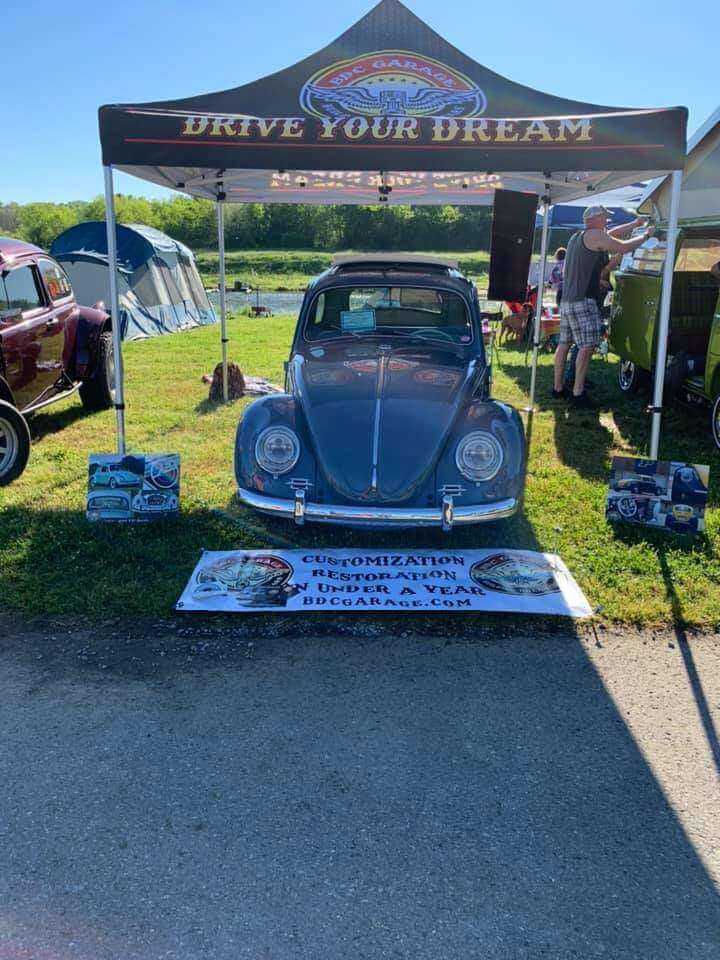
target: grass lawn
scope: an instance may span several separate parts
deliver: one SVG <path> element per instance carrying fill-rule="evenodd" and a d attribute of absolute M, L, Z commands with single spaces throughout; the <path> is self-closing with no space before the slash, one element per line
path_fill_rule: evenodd
<path fill-rule="evenodd" d="M 143 452 L 180 452 L 182 459 L 181 518 L 161 525 L 135 526 L 89 525 L 84 517 L 88 453 L 114 450 L 114 413 L 84 414 L 78 400 L 68 400 L 35 416 L 31 426 L 35 442 L 28 469 L 16 484 L 0 490 L 0 608 L 28 615 L 75 614 L 100 617 L 170 613 L 202 549 L 250 548 L 275 543 L 375 546 L 441 546 L 449 541 L 440 532 L 392 533 L 352 532 L 312 525 L 299 529 L 275 520 L 265 520 L 234 504 L 232 450 L 236 425 L 247 400 L 221 407 L 210 407 L 201 375 L 213 369 L 219 353 L 219 329 L 214 326 L 176 335 L 126 345 L 128 447 Z M 499 525 L 454 531 L 450 542 L 457 548 L 492 545 L 557 550 L 605 620 L 653 624 L 680 618 L 693 625 L 720 624 L 720 470 L 708 431 L 709 414 L 676 405 L 665 418 L 661 456 L 711 464 L 711 488 L 706 533 L 695 540 L 606 524 L 603 509 L 612 454 L 645 452 L 648 426 L 641 401 L 621 398 L 614 386 L 615 364 L 594 360 L 591 375 L 604 408 L 597 414 L 569 412 L 565 406 L 548 403 L 551 357 L 543 355 L 539 381 L 540 410 L 534 419 L 525 511 Z M 248 372 L 280 382 L 295 318 L 279 316 L 261 320 L 236 318 L 230 321 L 230 356 Z M 494 396 L 524 407 L 529 375 L 520 352 L 504 347 L 494 365 Z M 241 522 L 239 526 L 216 511 L 224 511 Z"/>
<path fill-rule="evenodd" d="M 274 291 L 279 289 L 302 290 L 310 279 L 330 266 L 334 253 L 312 250 L 265 251 L 240 250 L 226 252 L 226 285 L 231 288 L 236 280 L 242 280 L 261 290 Z M 482 288 L 486 287 L 489 264 L 489 253 L 483 250 L 476 253 L 436 253 L 427 255 L 444 257 L 459 260 L 461 270 Z M 205 287 L 216 288 L 218 280 L 218 250 L 195 250 L 196 261 Z M 341 253 L 350 253 L 355 251 L 341 251 Z"/>

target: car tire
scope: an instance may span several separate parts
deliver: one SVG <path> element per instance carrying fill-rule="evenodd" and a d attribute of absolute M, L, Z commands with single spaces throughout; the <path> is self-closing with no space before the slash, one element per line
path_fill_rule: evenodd
<path fill-rule="evenodd" d="M 621 391 L 626 394 L 635 394 L 642 390 L 646 389 L 650 381 L 650 376 L 647 371 L 643 370 L 631 361 L 627 360 L 621 360 L 618 369 L 618 384 Z"/>
<path fill-rule="evenodd" d="M 111 489 L 115 489 L 117 485 L 117 482 L 114 476 L 109 479 L 109 486 Z"/>
<path fill-rule="evenodd" d="M 20 412 L 12 405 L 4 401 L 0 401 L 0 486 L 8 485 L 22 474 L 27 464 L 31 446 L 31 439 L 28 424 Z"/>
<path fill-rule="evenodd" d="M 94 377 L 82 383 L 79 393 L 84 408 L 93 411 L 107 409 L 113 406 L 115 399 L 115 391 L 114 386 L 115 378 L 112 333 L 108 331 L 101 333 L 98 343 L 96 370 Z"/>
<path fill-rule="evenodd" d="M 720 450 L 720 394 L 718 394 L 713 405 L 711 417 L 711 426 L 713 438 L 716 445 Z"/>

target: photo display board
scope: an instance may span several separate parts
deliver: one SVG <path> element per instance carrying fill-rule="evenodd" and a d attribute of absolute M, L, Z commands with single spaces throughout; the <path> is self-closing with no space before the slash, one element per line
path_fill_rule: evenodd
<path fill-rule="evenodd" d="M 92 522 L 144 522 L 176 516 L 179 510 L 180 458 L 178 454 L 130 454 L 122 455 L 91 454 L 89 458 L 88 487 L 86 510 L 87 519 Z"/>
<path fill-rule="evenodd" d="M 612 522 L 625 522 L 687 534 L 697 534 L 704 529 L 704 517 L 708 494 L 709 466 L 675 461 L 659 461 L 625 457 L 614 457 L 612 464 L 609 492 L 606 503 L 606 519 Z"/>

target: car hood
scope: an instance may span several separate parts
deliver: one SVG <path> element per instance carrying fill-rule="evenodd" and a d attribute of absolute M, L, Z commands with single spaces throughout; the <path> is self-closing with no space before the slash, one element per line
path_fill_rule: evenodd
<path fill-rule="evenodd" d="M 477 385 L 483 369 L 477 359 L 464 357 L 459 349 L 428 344 L 388 346 L 334 344 L 310 349 L 306 355 L 296 354 L 290 370 L 293 393 L 301 405 L 320 468 L 335 493 L 348 500 L 400 503 L 411 499 L 434 468 L 457 415 Z"/>

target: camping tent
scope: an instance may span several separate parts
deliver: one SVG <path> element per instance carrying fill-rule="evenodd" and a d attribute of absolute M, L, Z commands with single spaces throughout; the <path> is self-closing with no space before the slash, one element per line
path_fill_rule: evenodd
<path fill-rule="evenodd" d="M 215 315 L 199 276 L 192 253 L 185 245 L 150 227 L 131 225 L 117 225 L 117 281 L 121 337 L 126 340 L 143 338 L 215 322 Z M 68 274 L 78 301 L 89 305 L 99 301 L 110 303 L 108 264 L 107 230 L 104 222 L 84 222 L 68 229 L 53 241 L 49 252 L 61 263 Z"/>
<path fill-rule="evenodd" d="M 688 141 L 688 149 L 679 202 L 678 215 L 680 222 L 689 221 L 696 223 L 720 220 L 720 107 L 702 125 Z M 670 215 L 671 185 L 666 176 L 655 180 L 649 184 L 641 200 L 639 208 L 642 213 L 655 215 L 660 220 L 667 221 Z"/>
<path fill-rule="evenodd" d="M 275 201 L 321 203 L 491 203 L 495 188 L 529 192 L 541 197 L 548 206 L 683 168 L 687 112 L 684 108 L 639 110 L 598 106 L 549 95 L 507 80 L 457 50 L 396 0 L 382 0 L 369 13 L 327 47 L 283 71 L 233 89 L 172 101 L 104 106 L 99 111 L 111 266 L 116 262 L 112 171 L 114 167 L 167 187 L 217 201 L 221 284 L 224 290 L 223 206 L 224 202 Z M 121 354 L 118 345 L 118 447 L 124 449 Z M 539 331 L 539 311 L 534 340 L 530 408 L 534 401 Z M 226 371 L 225 307 L 221 297 L 223 366 Z M 546 255 L 548 221 L 545 217 L 541 259 Z M 669 283 L 662 308 L 669 316 Z M 652 428 L 659 437 L 659 408 Z"/>

